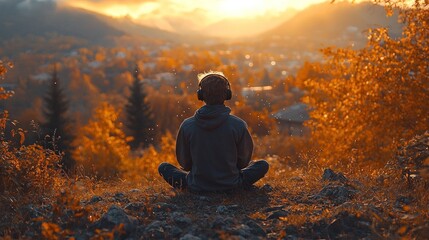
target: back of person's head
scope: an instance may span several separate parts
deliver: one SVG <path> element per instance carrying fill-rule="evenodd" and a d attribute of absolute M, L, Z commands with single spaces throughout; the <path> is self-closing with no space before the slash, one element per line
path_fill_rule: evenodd
<path fill-rule="evenodd" d="M 211 72 L 198 74 L 199 85 L 199 89 L 197 93 L 198 95 L 198 99 L 204 101 L 206 104 L 211 105 L 223 104 L 225 100 L 230 100 L 232 95 L 229 81 L 222 72 L 209 71 Z"/>

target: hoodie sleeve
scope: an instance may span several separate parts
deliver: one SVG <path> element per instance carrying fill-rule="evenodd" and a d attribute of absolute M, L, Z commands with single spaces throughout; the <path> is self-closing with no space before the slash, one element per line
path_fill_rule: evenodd
<path fill-rule="evenodd" d="M 237 167 L 240 169 L 247 167 L 251 159 L 253 151 L 253 141 L 251 136 L 247 128 L 247 126 L 245 126 L 242 136 L 237 145 L 238 147 L 238 156 Z"/>
<path fill-rule="evenodd" d="M 180 126 L 178 134 L 176 140 L 176 156 L 179 163 L 182 168 L 186 171 L 190 171 L 192 166 L 192 161 L 190 151 L 189 141 L 186 138 L 183 130 L 183 126 Z"/>

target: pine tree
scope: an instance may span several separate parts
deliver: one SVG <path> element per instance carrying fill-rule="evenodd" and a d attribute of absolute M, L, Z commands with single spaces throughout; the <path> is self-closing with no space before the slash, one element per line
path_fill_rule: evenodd
<path fill-rule="evenodd" d="M 56 67 L 54 69 L 47 94 L 44 98 L 44 105 L 43 114 L 45 118 L 45 121 L 42 125 L 45 134 L 45 147 L 53 150 L 58 153 L 65 153 L 60 163 L 60 164 L 64 170 L 68 171 L 72 169 L 74 165 L 74 161 L 71 156 L 72 147 L 71 144 L 74 137 L 71 132 L 71 122 L 66 115 L 68 110 L 69 104 L 62 89 L 61 89 Z"/>
<path fill-rule="evenodd" d="M 154 142 L 155 133 L 154 128 L 155 126 L 151 110 L 149 106 L 145 101 L 146 99 L 146 95 L 139 77 L 139 70 L 136 65 L 134 72 L 134 80 L 130 88 L 131 95 L 129 96 L 128 101 L 125 107 L 127 120 L 126 122 L 126 126 L 130 131 L 131 135 L 133 139 L 130 143 L 131 148 L 134 149 L 141 147 L 145 148 Z"/>

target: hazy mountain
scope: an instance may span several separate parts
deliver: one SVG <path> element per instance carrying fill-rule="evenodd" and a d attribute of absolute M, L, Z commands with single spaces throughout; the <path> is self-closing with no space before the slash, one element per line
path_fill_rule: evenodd
<path fill-rule="evenodd" d="M 307 41 L 332 43 L 333 42 L 338 43 L 342 41 L 355 40 L 359 43 L 365 40 L 365 32 L 368 28 L 381 27 L 389 27 L 392 36 L 400 36 L 402 25 L 398 23 L 398 14 L 396 13 L 391 17 L 387 17 L 384 7 L 367 2 L 356 4 L 345 2 L 333 3 L 335 4 L 324 3 L 313 5 L 303 10 L 287 21 L 275 28 L 260 35 L 263 39 L 298 39 L 303 42 Z"/>
<path fill-rule="evenodd" d="M 39 36 L 44 36 L 47 34 L 54 34 L 62 36 L 72 36 L 81 39 L 86 40 L 90 43 L 95 44 L 111 43 L 114 38 L 120 36 L 129 35 L 142 36 L 155 39 L 174 40 L 178 39 L 177 34 L 172 33 L 154 28 L 139 25 L 126 18 L 117 19 L 81 9 L 66 7 L 57 7 L 55 2 L 41 1 L 4 0 L 0 2 L 0 40 L 6 40 L 18 37 L 25 37 L 30 35 Z"/>
<path fill-rule="evenodd" d="M 294 16 L 298 11 L 294 9 L 288 9 L 283 12 L 279 14 L 268 14 L 255 17 L 241 18 L 228 18 L 212 24 L 206 27 L 199 31 L 201 33 L 209 36 L 213 36 L 227 38 L 234 38 L 247 37 L 257 35 L 277 26 L 282 23 Z"/>

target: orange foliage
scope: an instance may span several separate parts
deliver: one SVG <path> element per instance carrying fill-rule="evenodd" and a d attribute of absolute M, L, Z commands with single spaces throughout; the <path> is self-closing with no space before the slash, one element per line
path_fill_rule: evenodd
<path fill-rule="evenodd" d="M 198 103 L 195 95 L 189 96 L 195 100 L 190 100 L 188 95 L 177 95 L 173 93 L 173 88 L 166 86 L 162 86 L 160 90 L 156 91 L 148 88 L 148 104 L 150 104 L 154 119 L 157 125 L 157 130 L 168 131 L 175 134 L 180 125 L 183 120 L 193 115 L 197 108 Z"/>
<path fill-rule="evenodd" d="M 406 24 L 401 38 L 395 39 L 389 37 L 387 29 L 377 29 L 369 31 L 367 46 L 360 50 L 327 48 L 323 50 L 327 62 L 313 65 L 305 83 L 309 91 L 309 97 L 303 99 L 314 108 L 311 115 L 312 120 L 310 125 L 313 129 L 313 136 L 322 151 L 321 158 L 331 163 L 338 163 L 342 165 L 357 161 L 369 160 L 383 164 L 392 157 L 400 139 L 409 138 L 428 129 L 429 123 L 429 83 L 428 79 L 429 31 L 429 13 L 427 9 L 429 2 L 422 5 L 403 11 L 403 18 Z"/>
<path fill-rule="evenodd" d="M 123 176 L 127 179 L 132 180 L 135 182 L 139 182 L 143 179 L 148 179 L 150 180 L 159 176 L 158 171 L 158 167 L 160 163 L 164 162 L 168 162 L 172 164 L 177 164 L 175 153 L 175 139 L 169 131 L 163 136 L 161 138 L 160 149 L 158 150 L 154 147 L 152 145 L 148 148 L 144 150 L 141 157 L 133 158 L 129 158 L 124 161 L 122 165 Z"/>
<path fill-rule="evenodd" d="M 118 122 L 119 112 L 112 106 L 104 102 L 99 107 L 94 110 L 92 119 L 82 129 L 82 133 L 77 137 L 76 142 L 77 147 L 74 153 L 74 157 L 78 163 L 83 166 L 83 173 L 102 178 L 114 177 L 118 175 L 120 166 L 129 156 L 129 152 L 130 148 L 127 144 L 125 135 L 121 129 L 122 123 Z"/>
<path fill-rule="evenodd" d="M 6 73 L 8 69 L 9 68 L 13 68 L 13 64 L 9 62 L 10 63 L 5 64 L 1 59 L 0 61 L 0 78 L 3 78 Z M 13 91 L 8 91 L 6 90 L 2 87 L 0 87 L 0 100 L 2 99 L 6 99 L 13 95 Z"/>

